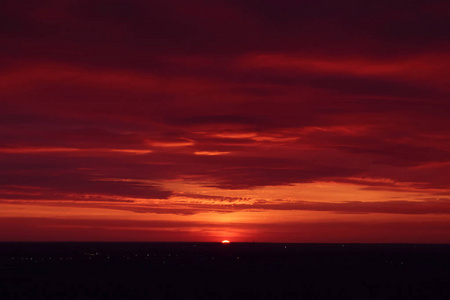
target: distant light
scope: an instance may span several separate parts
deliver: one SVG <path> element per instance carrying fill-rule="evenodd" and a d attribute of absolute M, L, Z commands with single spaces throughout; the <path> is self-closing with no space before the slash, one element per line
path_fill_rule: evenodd
<path fill-rule="evenodd" d="M 228 240 L 224 240 L 220 243 L 225 244 L 230 244 L 230 241 Z"/>

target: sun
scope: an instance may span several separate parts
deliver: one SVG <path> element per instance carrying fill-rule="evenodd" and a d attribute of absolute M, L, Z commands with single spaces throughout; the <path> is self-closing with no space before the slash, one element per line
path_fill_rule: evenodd
<path fill-rule="evenodd" d="M 228 240 L 224 240 L 220 243 L 225 244 L 230 244 L 230 241 Z"/>

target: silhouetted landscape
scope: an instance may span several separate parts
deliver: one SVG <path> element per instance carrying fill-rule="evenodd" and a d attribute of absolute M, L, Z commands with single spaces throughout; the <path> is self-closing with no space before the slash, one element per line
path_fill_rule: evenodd
<path fill-rule="evenodd" d="M 7 299 L 450 299 L 450 245 L 398 244 L 282 244 L 260 243 L 233 243 L 226 245 L 218 243 L 89 243 L 62 242 L 58 243 L 0 243 L 0 299 Z"/>

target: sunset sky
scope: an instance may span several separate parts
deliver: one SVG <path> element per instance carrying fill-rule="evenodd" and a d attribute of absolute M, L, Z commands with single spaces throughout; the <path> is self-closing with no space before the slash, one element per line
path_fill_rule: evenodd
<path fill-rule="evenodd" d="M 0 3 L 0 241 L 196 241 L 213 242 L 227 239 L 233 242 L 375 242 L 450 243 L 450 1 L 391 1 L 190 0 L 49 0 L 7 0 Z"/>

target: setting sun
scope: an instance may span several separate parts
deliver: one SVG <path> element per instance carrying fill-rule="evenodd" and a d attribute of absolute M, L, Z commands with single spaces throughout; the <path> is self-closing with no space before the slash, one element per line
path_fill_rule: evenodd
<path fill-rule="evenodd" d="M 230 244 L 230 241 L 228 240 L 224 240 L 220 243 L 225 244 Z"/>

